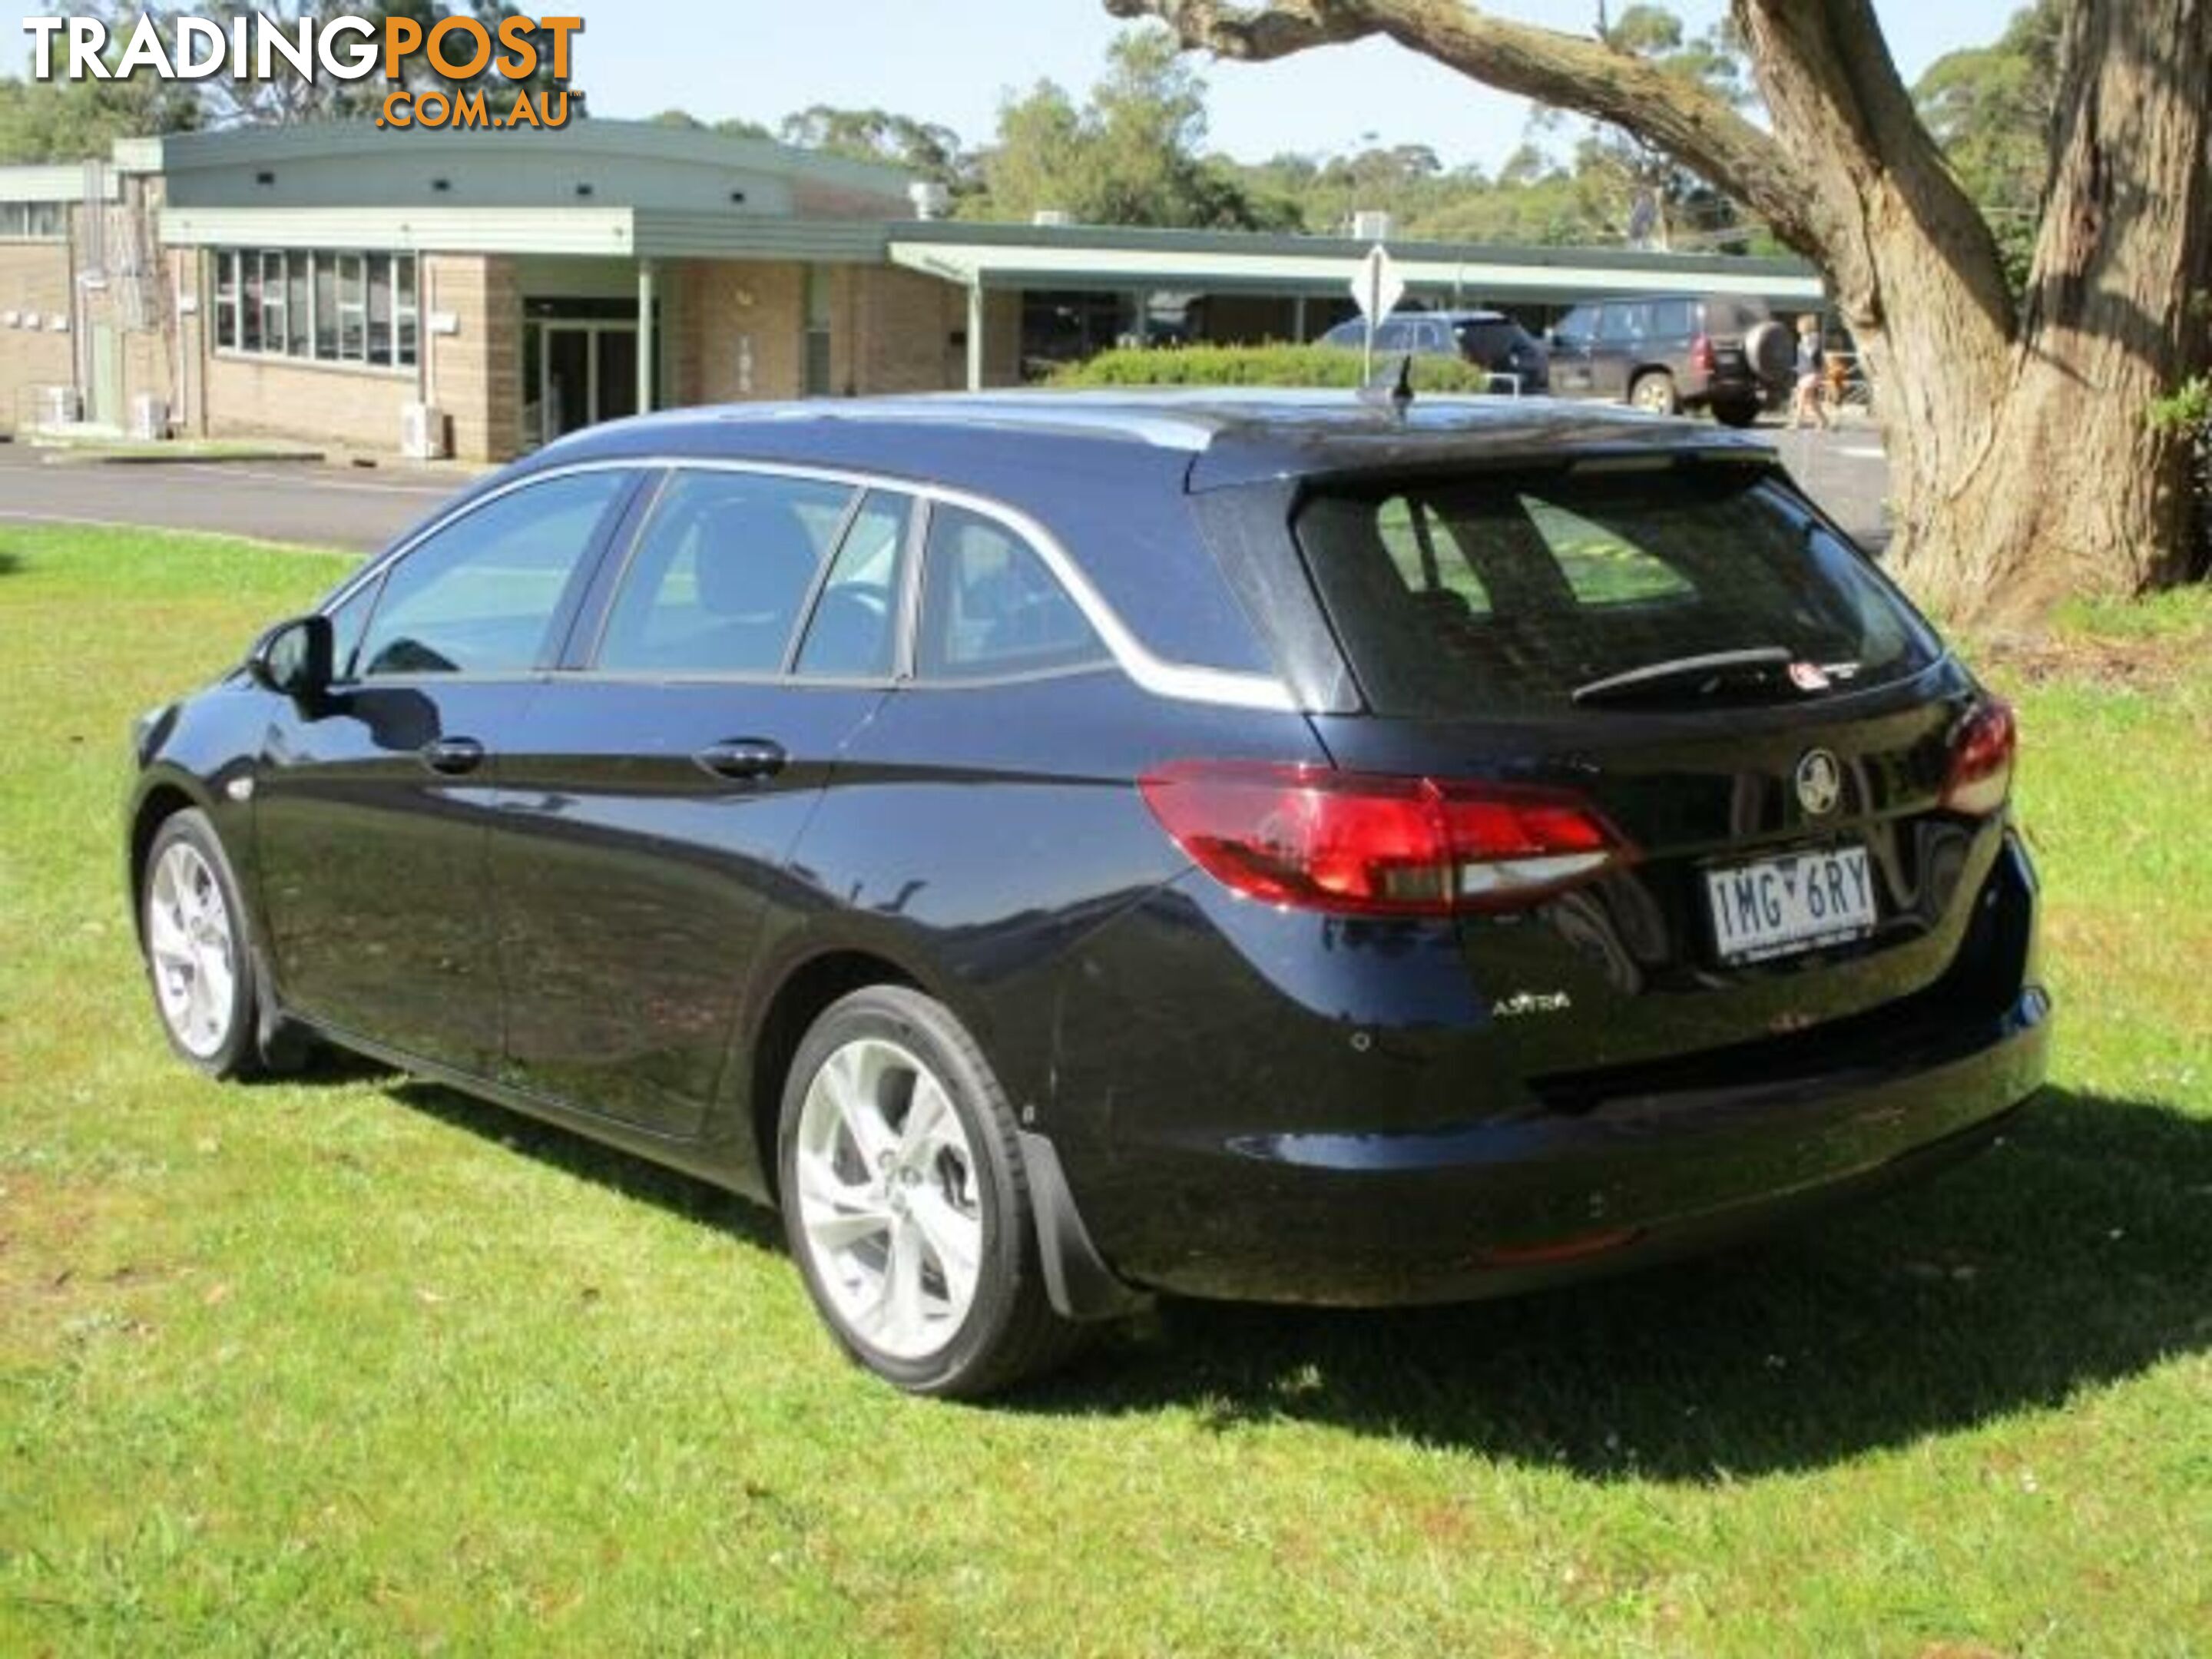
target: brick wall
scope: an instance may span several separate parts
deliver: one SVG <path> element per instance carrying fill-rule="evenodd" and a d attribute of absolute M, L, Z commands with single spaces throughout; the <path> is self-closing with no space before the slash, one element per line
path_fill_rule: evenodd
<path fill-rule="evenodd" d="M 520 453 L 521 435 L 521 294 L 515 260 L 503 257 L 434 256 L 426 258 L 425 336 L 432 356 L 434 400 L 449 416 L 453 455 L 471 460 L 507 460 Z M 450 337 L 429 334 L 427 318 L 431 311 L 453 314 L 459 325 Z"/>
<path fill-rule="evenodd" d="M 70 267 L 67 249 L 60 243 L 0 242 L 0 313 L 36 313 L 37 328 L 0 325 L 0 431 L 31 422 L 35 387 L 74 383 L 72 335 L 48 331 L 46 322 L 53 316 L 70 314 Z"/>
<path fill-rule="evenodd" d="M 797 398 L 804 387 L 805 269 L 799 264 L 730 261 L 685 261 L 663 271 L 672 290 L 675 340 L 666 400 L 679 404 Z M 833 321 L 833 378 L 836 373 L 836 328 Z"/>
<path fill-rule="evenodd" d="M 921 274 L 894 267 L 848 267 L 848 282 L 854 295 L 847 342 L 850 374 L 862 393 L 895 393 L 955 389 L 964 383 L 964 349 L 954 337 L 965 328 L 965 295 L 958 287 Z"/>
<path fill-rule="evenodd" d="M 202 358 L 205 430 L 214 436 L 276 436 L 393 453 L 399 446 L 402 407 L 417 398 L 416 377 L 413 370 L 386 372 L 295 360 L 211 355 Z"/>

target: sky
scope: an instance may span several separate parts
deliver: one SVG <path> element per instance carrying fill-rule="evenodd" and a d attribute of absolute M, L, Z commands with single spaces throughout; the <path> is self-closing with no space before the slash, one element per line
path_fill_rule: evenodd
<path fill-rule="evenodd" d="M 773 126 L 784 114 L 812 103 L 882 107 L 948 125 L 972 144 L 989 137 L 1001 100 L 1048 76 L 1081 94 L 1097 77 L 1117 24 L 1097 0 L 841 0 L 824 7 L 772 0 L 561 0 L 559 12 L 585 18 L 574 76 L 597 116 L 641 118 L 675 106 L 707 119 L 737 115 Z M 1472 161 L 1493 169 L 1522 139 L 1528 107 L 1386 41 L 1371 41 L 1265 64 L 1208 64 L 1212 147 L 1249 161 L 1285 151 L 1328 154 L 1367 144 L 1428 143 L 1451 166 Z M 1994 40 L 2019 0 L 1876 0 L 1894 55 L 1908 82 L 1947 51 Z M 1578 32 L 1593 27 L 1596 0 L 1492 0 L 1486 10 Z M 0 72 L 22 73 L 30 60 L 21 10 L 0 44 Z M 1721 16 L 1724 0 L 1677 0 L 1675 9 L 1694 32 Z"/>

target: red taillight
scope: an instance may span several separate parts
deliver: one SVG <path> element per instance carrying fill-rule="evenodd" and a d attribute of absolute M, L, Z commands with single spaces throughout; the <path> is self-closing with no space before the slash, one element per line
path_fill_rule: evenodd
<path fill-rule="evenodd" d="M 1197 864 L 1232 890 L 1265 902 L 1369 915 L 1431 915 L 1521 904 L 1593 877 L 1628 857 L 1630 848 L 1589 805 L 1562 791 L 1334 771 L 1322 766 L 1187 760 L 1168 764 L 1143 776 L 1141 790 L 1150 810 Z"/>
<path fill-rule="evenodd" d="M 1717 366 L 1717 356 L 1712 342 L 1709 336 L 1700 335 L 1694 339 L 1691 349 L 1691 360 L 1693 368 L 1698 373 L 1710 375 L 1716 372 Z"/>
<path fill-rule="evenodd" d="M 1947 810 L 1974 816 L 1989 816 L 2002 808 L 2008 798 L 2017 746 L 2016 720 L 2010 704 L 1994 699 L 1986 702 L 1964 721 L 1953 740 L 1951 762 L 1942 802 Z"/>

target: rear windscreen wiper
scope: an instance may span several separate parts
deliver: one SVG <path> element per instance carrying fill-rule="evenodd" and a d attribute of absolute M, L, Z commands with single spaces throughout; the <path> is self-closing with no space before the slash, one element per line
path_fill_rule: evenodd
<path fill-rule="evenodd" d="M 1660 661 L 1591 681 L 1572 690 L 1572 701 L 1581 702 L 1659 693 L 1687 682 L 1711 682 L 1714 686 L 1747 670 L 1786 670 L 1796 659 L 1796 653 L 1784 647 L 1774 646 L 1694 655 Z"/>

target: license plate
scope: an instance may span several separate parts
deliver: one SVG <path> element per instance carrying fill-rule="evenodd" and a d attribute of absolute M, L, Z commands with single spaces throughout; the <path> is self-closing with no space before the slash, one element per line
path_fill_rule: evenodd
<path fill-rule="evenodd" d="M 1784 856 L 1705 873 L 1717 945 L 1724 963 L 1750 962 L 1858 939 L 1872 931 L 1878 915 L 1867 851 L 1862 847 L 1845 847 L 1825 851 Z"/>

